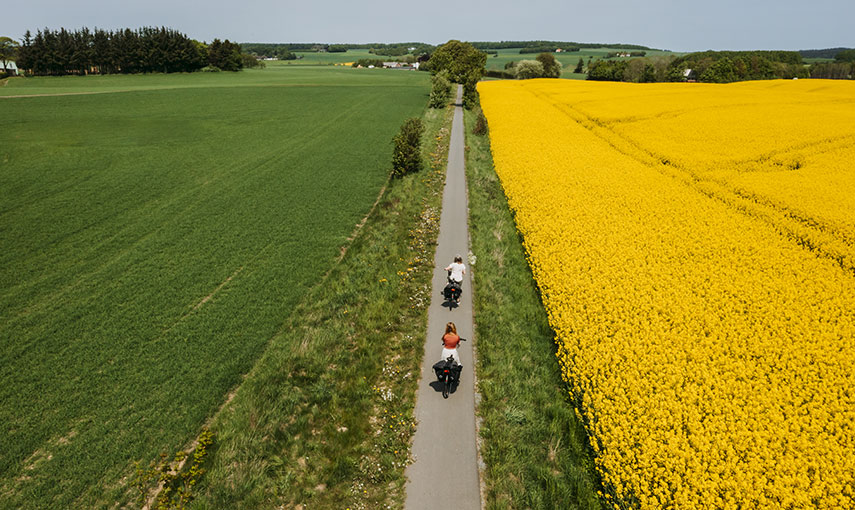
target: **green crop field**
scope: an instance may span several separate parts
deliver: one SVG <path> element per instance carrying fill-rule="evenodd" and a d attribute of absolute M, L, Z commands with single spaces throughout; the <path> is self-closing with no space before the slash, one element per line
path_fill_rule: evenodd
<path fill-rule="evenodd" d="M 5 128 L 0 132 L 0 386 L 0 508 L 100 508 L 126 499 L 134 461 L 145 462 L 187 446 L 286 322 L 295 304 L 328 271 L 355 225 L 370 209 L 387 177 L 392 137 L 405 117 L 421 114 L 427 99 L 428 74 L 390 71 L 279 66 L 236 73 L 12 79 L 0 92 L 0 99 Z"/>
<path fill-rule="evenodd" d="M 805 64 L 826 63 L 832 63 L 836 61 L 832 58 L 825 58 L 811 57 L 807 57 L 802 59 Z"/>
<path fill-rule="evenodd" d="M 139 75 L 76 76 L 23 78 L 10 78 L 5 86 L 0 86 L 0 97 L 5 96 L 78 93 L 84 94 L 154 90 L 188 89 L 249 88 L 267 87 L 272 89 L 290 86 L 298 87 L 331 86 L 341 88 L 387 86 L 392 87 L 428 87 L 429 78 L 425 75 L 420 78 L 402 77 L 400 72 L 387 72 L 383 70 L 357 70 L 349 68 L 328 69 L 307 66 L 298 72 L 287 64 L 295 61 L 273 61 L 264 69 L 245 70 L 238 73 L 221 72 L 215 73 L 190 73 Z M 3 113 L 12 111 L 9 106 L 3 106 Z"/>

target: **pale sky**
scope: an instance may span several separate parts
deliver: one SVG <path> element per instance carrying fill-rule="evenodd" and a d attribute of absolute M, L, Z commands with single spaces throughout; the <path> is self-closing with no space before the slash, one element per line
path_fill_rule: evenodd
<path fill-rule="evenodd" d="M 20 40 L 26 30 L 93 27 L 108 29 L 165 26 L 181 31 L 192 38 L 209 42 L 215 37 L 240 42 L 403 42 L 416 41 L 437 44 L 452 39 L 473 41 L 492 40 L 548 40 L 635 44 L 678 51 L 693 51 L 709 49 L 779 49 L 790 50 L 835 47 L 855 47 L 855 31 L 851 28 L 855 13 L 855 0 L 564 0 L 438 0 L 431 2 L 376 0 L 351 1 L 343 0 L 203 0 L 191 2 L 184 0 L 23 0 L 7 2 L 0 15 L 0 34 Z"/>

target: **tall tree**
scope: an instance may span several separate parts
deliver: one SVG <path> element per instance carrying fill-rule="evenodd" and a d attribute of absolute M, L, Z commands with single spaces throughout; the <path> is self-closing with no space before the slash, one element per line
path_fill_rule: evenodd
<path fill-rule="evenodd" d="M 837 53 L 834 58 L 836 62 L 855 62 L 855 49 L 846 49 L 848 50 L 843 50 Z"/>
<path fill-rule="evenodd" d="M 31 32 L 27 30 L 22 41 L 21 45 L 17 51 L 16 63 L 19 70 L 25 70 L 30 68 L 32 59 L 31 55 L 32 53 L 32 37 Z"/>
<path fill-rule="evenodd" d="M 557 61 L 552 53 L 544 52 L 538 55 L 536 59 L 543 67 L 543 77 L 550 78 L 560 78 L 562 66 L 561 62 Z"/>
<path fill-rule="evenodd" d="M 477 49 L 470 44 L 455 40 L 451 40 L 435 49 L 426 65 L 428 70 L 434 74 L 446 70 L 450 81 L 462 84 L 464 88 L 464 107 L 473 108 L 477 102 L 477 96 L 476 85 L 483 74 L 487 58 L 487 54 Z"/>
<path fill-rule="evenodd" d="M 222 41 L 215 39 L 208 48 L 208 64 L 225 71 L 239 71 L 242 67 L 242 60 L 240 54 L 240 44 L 232 43 L 228 40 Z"/>
<path fill-rule="evenodd" d="M 3 35 L 0 39 L 0 63 L 2 63 L 3 70 L 4 72 L 7 67 L 8 62 L 16 59 L 21 45 L 16 41 Z"/>
<path fill-rule="evenodd" d="M 111 59 L 111 52 L 110 39 L 107 33 L 103 30 L 96 28 L 93 34 L 92 42 L 93 48 L 93 64 L 97 73 L 105 74 L 114 72 Z"/>

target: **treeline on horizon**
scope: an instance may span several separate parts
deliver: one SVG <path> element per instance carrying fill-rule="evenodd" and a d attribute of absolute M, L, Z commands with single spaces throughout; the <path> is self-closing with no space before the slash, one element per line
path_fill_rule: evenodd
<path fill-rule="evenodd" d="M 210 45 L 191 39 L 181 32 L 168 28 L 145 27 L 134 30 L 128 28 L 111 31 L 96 29 L 92 31 L 85 27 L 78 30 L 70 31 L 63 28 L 38 30 L 34 37 L 28 29 L 18 51 L 16 65 L 28 74 L 38 76 L 51 76 L 97 74 L 117 74 L 194 72 L 209 67 L 215 70 L 236 71 L 246 66 L 253 66 L 241 54 L 239 44 L 215 39 Z"/>
<path fill-rule="evenodd" d="M 404 42 L 402 43 L 330 44 L 316 43 L 241 43 L 241 48 L 243 52 L 260 58 L 271 57 L 281 60 L 291 60 L 299 58 L 294 52 L 320 52 L 339 53 L 354 49 L 367 49 L 371 53 L 384 56 L 401 56 L 409 54 L 419 55 L 431 53 L 435 48 L 435 46 L 419 42 Z"/>
<path fill-rule="evenodd" d="M 488 49 L 505 49 L 518 48 L 522 49 L 537 48 L 552 48 L 544 51 L 554 51 L 559 48 L 568 51 L 574 51 L 573 48 L 577 51 L 581 49 L 612 48 L 632 49 L 641 50 L 653 50 L 646 46 L 632 44 L 614 43 L 587 43 L 537 40 L 535 41 L 485 41 L 471 42 L 470 44 L 474 47 L 481 50 Z M 524 53 L 534 53 L 538 51 L 527 51 Z"/>
<path fill-rule="evenodd" d="M 811 58 L 834 59 L 842 52 L 851 51 L 855 51 L 851 48 L 839 47 L 834 48 L 799 50 L 799 52 L 803 58 Z"/>
<path fill-rule="evenodd" d="M 367 49 L 371 53 L 386 56 L 421 55 L 431 53 L 437 46 L 419 42 L 381 43 L 346 43 L 338 44 L 316 43 L 260 43 L 249 42 L 240 44 L 243 52 L 260 57 L 274 57 L 283 60 L 298 59 L 294 52 L 344 52 L 354 49 Z M 474 47 L 487 53 L 497 53 L 489 50 L 509 49 L 507 48 L 519 49 L 521 54 L 548 52 L 553 52 L 559 48 L 563 51 L 572 52 L 579 51 L 584 48 L 619 48 L 633 50 L 652 50 L 647 46 L 627 44 L 586 43 L 537 40 L 533 41 L 482 41 L 469 43 Z"/>
<path fill-rule="evenodd" d="M 855 75 L 855 62 L 838 59 L 836 62 L 805 64 L 799 51 L 761 51 L 707 51 L 691 53 L 678 57 L 658 57 L 623 60 L 600 60 L 590 63 L 587 70 L 587 79 L 599 81 L 648 82 L 696 81 L 710 83 L 725 83 L 752 80 L 807 78 L 850 79 Z"/>

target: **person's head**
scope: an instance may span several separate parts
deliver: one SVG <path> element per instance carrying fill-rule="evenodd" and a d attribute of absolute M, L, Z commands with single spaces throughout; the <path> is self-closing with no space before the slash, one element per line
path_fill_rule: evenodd
<path fill-rule="evenodd" d="M 458 254 L 459 255 L 455 255 L 454 260 L 455 263 L 462 263 L 463 261 L 462 256 Z"/>
<path fill-rule="evenodd" d="M 445 332 L 446 334 L 451 333 L 456 335 L 457 333 L 455 324 L 452 322 L 448 322 L 446 326 L 446 330 Z"/>

